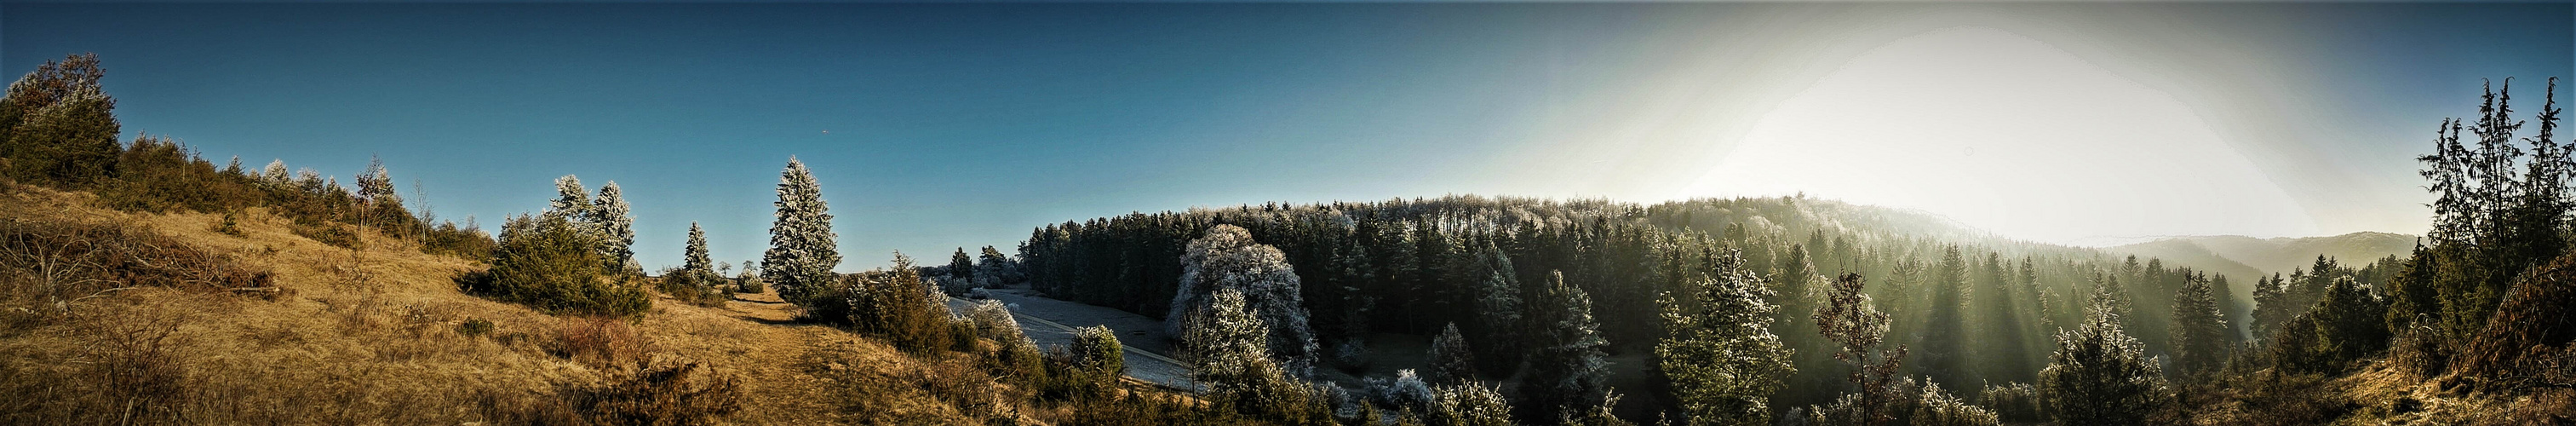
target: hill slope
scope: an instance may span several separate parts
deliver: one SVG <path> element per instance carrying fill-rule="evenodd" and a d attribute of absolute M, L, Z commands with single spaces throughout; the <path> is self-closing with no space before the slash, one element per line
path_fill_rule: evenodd
<path fill-rule="evenodd" d="M 2262 239 L 2240 236 L 2200 236 L 2171 238 L 2103 249 L 2108 252 L 2163 258 L 2170 262 L 2208 262 L 2206 268 L 2244 279 L 2306 268 L 2321 254 L 2349 265 L 2363 264 L 2389 256 L 2405 256 L 2410 254 L 2416 242 L 2415 236 L 2377 232 L 2357 232 L 2349 234 L 2319 237 Z"/>

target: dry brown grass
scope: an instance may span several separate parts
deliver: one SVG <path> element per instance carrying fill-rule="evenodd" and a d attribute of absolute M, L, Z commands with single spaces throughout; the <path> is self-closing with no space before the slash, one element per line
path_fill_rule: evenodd
<path fill-rule="evenodd" d="M 721 413 L 720 423 L 960 424 L 982 422 L 918 386 L 923 365 L 884 344 L 825 327 L 793 324 L 785 305 L 762 293 L 712 308 L 665 302 L 639 320 L 560 318 L 458 292 L 452 278 L 480 266 L 454 257 L 422 254 L 412 243 L 367 232 L 356 251 L 299 237 L 294 223 L 253 207 L 235 215 L 232 235 L 220 231 L 224 215 L 197 213 L 128 213 L 95 207 L 91 195 L 15 186 L 0 189 L 0 219 L 105 226 L 156 234 L 271 274 L 271 285 L 290 291 L 273 300 L 181 287 L 143 287 L 70 303 L 61 315 L 38 315 L 50 302 L 24 290 L 0 301 L 0 393 L 0 424 L 269 423 L 288 424 L 631 423 L 633 413 Z M 468 321 L 489 322 L 489 332 L 469 336 L 458 331 Z M 31 283 L 14 279 L 0 285 L 25 290 Z"/>

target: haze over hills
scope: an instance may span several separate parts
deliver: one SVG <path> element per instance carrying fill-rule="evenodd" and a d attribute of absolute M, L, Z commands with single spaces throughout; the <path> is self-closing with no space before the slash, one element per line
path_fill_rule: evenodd
<path fill-rule="evenodd" d="M 2229 235 L 2176 237 L 2101 249 L 2109 253 L 2136 255 L 2141 258 L 2160 258 L 2172 263 L 2200 268 L 2241 279 L 2250 279 L 2307 267 L 2321 254 L 2348 265 L 2365 263 L 2393 255 L 2405 255 L 2411 252 L 2418 238 L 2412 235 L 2378 232 L 2356 232 L 2342 235 L 2298 238 L 2258 238 Z M 2250 287 L 2242 287 L 2241 292 L 2250 291 Z"/>

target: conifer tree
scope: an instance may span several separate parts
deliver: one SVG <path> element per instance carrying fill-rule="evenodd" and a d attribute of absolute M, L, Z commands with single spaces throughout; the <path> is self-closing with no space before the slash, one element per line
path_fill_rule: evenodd
<path fill-rule="evenodd" d="M 589 212 L 593 216 L 590 220 L 599 233 L 602 244 L 602 251 L 606 261 L 612 262 L 612 270 L 624 270 L 639 273 L 641 268 L 633 257 L 632 245 L 635 238 L 630 205 L 622 198 L 622 189 L 612 180 L 600 188 Z"/>
<path fill-rule="evenodd" d="M 1923 327 L 1922 344 L 1924 352 L 1921 356 L 1925 366 L 1922 372 L 1931 380 L 1943 382 L 1955 387 L 1971 382 L 1968 361 L 1972 358 L 1965 343 L 1966 334 L 1969 330 L 1963 314 L 1968 308 L 1967 264 L 1957 246 L 1947 246 L 1930 280 L 1929 299 L 1932 303 L 1921 308 L 1928 311 L 1928 320 Z"/>
<path fill-rule="evenodd" d="M 1008 256 L 1002 254 L 992 246 L 984 246 L 975 266 L 975 275 L 973 281 L 977 287 L 990 288 L 1002 288 L 1008 284 L 1008 279 L 1016 267 Z"/>
<path fill-rule="evenodd" d="M 949 276 L 948 278 L 954 280 L 962 286 L 972 282 L 974 275 L 974 262 L 964 251 L 961 246 L 953 253 L 951 262 L 948 266 Z"/>
<path fill-rule="evenodd" d="M 2051 415 L 2064 425 L 2144 425 L 2150 415 L 2169 401 L 2170 397 L 2159 367 L 2144 355 L 2142 343 L 2124 333 L 2115 309 L 2111 305 L 2111 289 L 2106 288 L 2095 297 L 2087 320 L 2076 329 L 2059 331 L 2051 365 L 2040 373 L 2039 385 Z"/>
<path fill-rule="evenodd" d="M 1476 380 L 1477 376 L 1473 351 L 1455 323 L 1449 323 L 1433 340 L 1429 352 L 1430 365 L 1425 369 L 1426 378 L 1430 383 L 1443 385 L 1461 383 Z"/>
<path fill-rule="evenodd" d="M 839 279 L 832 271 L 841 261 L 827 206 L 820 193 L 819 184 L 802 162 L 792 157 L 783 172 L 777 191 L 775 220 L 770 231 L 771 243 L 761 262 L 762 277 L 767 285 L 776 287 L 782 298 L 802 303 L 803 297 Z"/>
<path fill-rule="evenodd" d="M 590 193 L 575 175 L 565 175 L 556 180 L 558 196 L 541 215 L 541 220 L 563 220 L 574 225 L 578 228 L 586 228 L 597 215 L 591 212 L 595 207 L 590 197 Z M 584 232 L 596 234 L 594 230 L 584 229 Z"/>
<path fill-rule="evenodd" d="M 1192 380 L 1205 386 L 1209 398 L 1248 413 L 1278 413 L 1280 406 L 1302 405 L 1307 396 L 1303 388 L 1287 377 L 1282 367 L 1274 360 L 1267 347 L 1270 326 L 1248 305 L 1244 293 L 1235 288 L 1220 288 L 1209 294 L 1204 308 L 1190 311 L 1182 333 L 1183 353 L 1190 365 Z"/>
<path fill-rule="evenodd" d="M 1523 318 L 1522 284 L 1516 278 L 1517 272 L 1508 256 L 1489 240 L 1478 250 L 1476 266 L 1479 270 L 1475 289 L 1470 292 L 1475 298 L 1474 306 L 1479 321 L 1470 326 L 1477 331 L 1478 341 L 1489 347 L 1514 347 L 1521 341 Z M 1508 375 L 1510 369 L 1517 367 L 1518 355 L 1489 356 L 1477 367 L 1496 376 Z M 1516 351 L 1487 351 L 1496 354 L 1508 354 Z"/>
<path fill-rule="evenodd" d="M 1597 323 L 1593 319 L 1591 298 L 1582 290 L 1566 283 L 1562 272 L 1551 272 L 1549 284 L 1542 289 L 1529 317 L 1537 338 L 1528 357 L 1529 369 L 1522 385 L 1534 418 L 1547 419 L 1563 418 L 1604 402 L 1608 392 L 1607 384 L 1608 372 L 1604 361 L 1607 342 L 1599 335 Z"/>
<path fill-rule="evenodd" d="M 116 101 L 101 90 L 100 81 L 105 75 L 95 54 L 70 55 L 60 61 L 48 61 L 8 86 L 4 99 L 0 97 L 0 156 L 11 160 L 4 165 L 8 174 L 21 180 L 80 186 L 113 171 L 122 146 L 116 139 L 122 130 L 113 112 Z"/>
<path fill-rule="evenodd" d="M 292 178 L 290 168 L 280 159 L 274 159 L 263 168 L 260 177 L 262 182 L 274 186 L 284 186 L 290 183 Z"/>
<path fill-rule="evenodd" d="M 684 262 L 682 270 L 686 271 L 702 282 L 713 282 L 713 278 L 718 277 L 712 265 L 712 260 L 709 254 L 703 231 L 696 221 L 692 220 L 684 249 Z"/>
<path fill-rule="evenodd" d="M 2186 377 L 2213 370 L 2221 365 L 2227 358 L 2226 351 L 2233 346 L 2228 339 L 2228 327 L 2219 310 L 2210 280 L 2204 275 L 2195 273 L 2185 278 L 2184 285 L 2174 304 L 2172 338 L 2175 368 Z"/>
<path fill-rule="evenodd" d="M 1796 370 L 1789 362 L 1794 352 L 1769 331 L 1776 308 L 1767 301 L 1775 296 L 1761 277 L 1746 269 L 1739 251 L 1729 250 L 1718 257 L 1707 278 L 1688 283 L 1660 300 L 1666 337 L 1655 347 L 1663 374 L 1670 380 L 1676 399 L 1691 424 L 1770 424 L 1769 397 L 1782 388 L 1784 379 Z"/>

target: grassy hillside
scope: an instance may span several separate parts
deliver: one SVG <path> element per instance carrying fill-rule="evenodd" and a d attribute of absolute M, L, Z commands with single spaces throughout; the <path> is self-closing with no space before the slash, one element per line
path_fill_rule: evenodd
<path fill-rule="evenodd" d="M 961 352 L 907 354 L 876 340 L 825 326 L 795 324 L 792 310 L 769 294 L 748 294 L 717 308 L 662 302 L 636 320 L 560 317 L 460 293 L 452 277 L 479 268 L 478 262 L 419 252 L 416 244 L 362 231 L 362 250 L 342 249 L 296 235 L 289 221 L 253 207 L 235 215 L 228 235 L 225 215 L 201 213 L 127 213 L 97 207 L 95 196 L 0 183 L 0 216 L 13 243 L 35 241 L 60 232 L 123 232 L 119 239 L 83 234 L 86 242 L 151 248 L 128 260 L 151 264 L 154 253 L 194 253 L 262 278 L 244 290 L 118 274 L 150 265 L 106 264 L 90 276 L 54 266 L 91 259 L 27 244 L 9 244 L 0 307 L 0 391 L 14 396 L 0 405 L 0 423 L 396 424 L 641 422 L 639 415 L 753 424 L 869 423 L 958 425 L 996 418 L 1071 424 L 1075 412 L 1031 408 Z"/>

